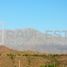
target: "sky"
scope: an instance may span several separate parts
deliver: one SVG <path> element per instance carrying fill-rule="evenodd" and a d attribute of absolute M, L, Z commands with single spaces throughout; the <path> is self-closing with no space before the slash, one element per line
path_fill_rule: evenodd
<path fill-rule="evenodd" d="M 48 30 L 67 30 L 67 0 L 0 0 L 0 28 L 1 30 L 3 24 L 4 26 L 4 28 L 7 29 L 16 29 L 31 28 L 36 29 L 41 31 Z"/>

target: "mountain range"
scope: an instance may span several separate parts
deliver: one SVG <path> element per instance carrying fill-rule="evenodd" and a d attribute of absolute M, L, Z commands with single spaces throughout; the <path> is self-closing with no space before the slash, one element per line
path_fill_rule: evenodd
<path fill-rule="evenodd" d="M 40 32 L 36 30 L 29 28 L 28 29 L 24 29 L 10 30 L 3 30 L 5 31 L 0 30 L 0 43 L 4 45 L 3 46 L 9 47 L 9 48 L 21 51 L 25 50 L 29 50 L 38 51 L 52 53 L 67 53 L 67 40 L 63 37 L 52 36 L 52 35 L 49 37 L 48 38 L 49 35 L 45 33 Z"/>

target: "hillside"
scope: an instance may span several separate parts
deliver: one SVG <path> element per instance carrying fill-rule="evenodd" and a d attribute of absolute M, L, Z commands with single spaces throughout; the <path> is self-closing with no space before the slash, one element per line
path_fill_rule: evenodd
<path fill-rule="evenodd" d="M 53 36 L 49 37 L 49 35 L 46 35 L 46 34 L 33 29 L 29 29 L 31 28 L 27 29 L 23 29 L 11 30 L 4 30 L 3 39 L 5 45 L 6 43 L 5 47 L 6 46 L 10 48 L 23 51 L 26 50 L 31 50 L 36 51 L 34 50 L 38 51 L 45 52 L 43 51 L 50 53 L 67 53 L 67 39 L 66 39 L 62 37 L 57 37 Z M 2 42 L 2 33 L 1 35 L 2 31 L 0 31 L 0 42 Z M 48 37 L 50 38 L 45 38 Z"/>
<path fill-rule="evenodd" d="M 0 53 L 0 67 L 19 67 L 19 63 L 20 65 L 20 67 L 45 67 L 46 65 L 50 65 L 53 64 L 57 66 L 55 67 L 63 67 L 63 66 L 67 67 L 67 54 L 49 54 L 36 52 L 30 51 L 16 51 L 15 49 L 15 51 L 11 49 L 4 46 L 0 46 L 0 52 L 3 51 L 3 53 Z M 5 52 L 5 50 L 6 50 L 6 51 Z"/>

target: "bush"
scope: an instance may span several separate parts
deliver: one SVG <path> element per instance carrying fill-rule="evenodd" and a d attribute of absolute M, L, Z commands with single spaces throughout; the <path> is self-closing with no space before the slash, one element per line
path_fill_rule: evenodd
<path fill-rule="evenodd" d="M 56 67 L 56 64 L 48 64 L 46 65 L 42 65 L 39 67 Z"/>

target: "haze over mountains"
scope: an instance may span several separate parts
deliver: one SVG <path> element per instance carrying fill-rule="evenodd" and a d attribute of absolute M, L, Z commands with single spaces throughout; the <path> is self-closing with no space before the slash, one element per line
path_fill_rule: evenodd
<path fill-rule="evenodd" d="M 36 30 L 32 29 L 19 29 L 17 30 L 4 30 L 3 36 L 4 40 L 3 41 L 5 46 L 6 46 L 13 49 L 22 50 L 30 50 L 39 51 L 51 53 L 67 53 L 67 40 L 66 39 L 62 37 L 58 37 L 52 36 L 49 38 L 45 37 L 50 35 L 46 35 L 45 33 L 42 33 Z M 0 44 L 2 41 L 2 30 L 0 30 Z"/>

